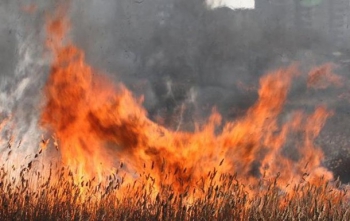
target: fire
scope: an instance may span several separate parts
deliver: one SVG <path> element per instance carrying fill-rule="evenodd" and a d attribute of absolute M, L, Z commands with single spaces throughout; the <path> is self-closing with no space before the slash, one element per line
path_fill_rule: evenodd
<path fill-rule="evenodd" d="M 307 179 L 311 182 L 318 182 L 322 176 L 324 181 L 332 180 L 332 173 L 322 166 L 323 154 L 320 148 L 314 145 L 314 140 L 318 135 L 326 120 L 332 113 L 324 107 L 317 107 L 313 114 L 307 115 L 300 111 L 295 111 L 287 120 L 282 118 L 284 106 L 293 78 L 297 77 L 299 71 L 294 66 L 269 73 L 260 79 L 259 98 L 243 117 L 231 122 L 223 122 L 221 115 L 215 109 L 206 123 L 193 132 L 172 131 L 151 121 L 140 100 L 134 98 L 131 92 L 121 84 L 112 83 L 108 77 L 98 72 L 85 63 L 84 52 L 65 38 L 69 27 L 68 21 L 58 15 L 48 22 L 48 46 L 54 55 L 50 75 L 45 88 L 46 102 L 42 110 L 41 124 L 55 134 L 63 163 L 73 169 L 79 177 L 102 177 L 111 173 L 117 169 L 121 169 L 128 175 L 127 182 L 131 182 L 140 176 L 147 176 L 152 178 L 157 186 L 169 184 L 175 191 L 182 191 L 200 186 L 197 181 L 204 177 L 212 176 L 214 181 L 218 183 L 222 177 L 214 174 L 238 174 L 236 178 L 256 186 L 260 178 L 273 179 L 279 174 L 279 180 L 276 185 L 282 190 L 288 191 L 302 179 Z M 295 156 L 291 157 L 284 153 L 285 148 L 291 149 Z M 305 173 L 311 174 L 306 178 Z M 207 174 L 214 169 L 214 173 Z"/>
<path fill-rule="evenodd" d="M 332 72 L 333 65 L 331 64 L 325 64 L 310 71 L 308 78 L 307 83 L 308 88 L 323 89 L 324 89 L 332 85 L 336 85 L 334 86 L 339 87 L 343 86 L 342 77 L 341 77 L 337 75 Z"/>

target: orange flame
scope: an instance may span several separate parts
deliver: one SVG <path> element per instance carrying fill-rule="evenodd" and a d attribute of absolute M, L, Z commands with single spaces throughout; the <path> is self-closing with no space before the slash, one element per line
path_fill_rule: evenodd
<path fill-rule="evenodd" d="M 334 86 L 339 87 L 343 86 L 342 79 L 343 78 L 337 75 L 332 72 L 332 64 L 326 64 L 319 67 L 315 68 L 309 72 L 309 75 L 307 80 L 307 84 L 308 88 L 323 89 L 325 89 L 332 85 L 336 85 Z"/>
<path fill-rule="evenodd" d="M 332 174 L 321 166 L 323 154 L 320 148 L 316 147 L 313 143 L 331 112 L 319 106 L 310 117 L 297 110 L 289 120 L 281 120 L 281 116 L 292 80 L 298 73 L 295 67 L 275 71 L 261 78 L 258 101 L 247 111 L 245 116 L 232 122 L 222 123 L 221 115 L 214 110 L 207 123 L 195 132 L 178 132 L 169 130 L 149 120 L 146 111 L 141 105 L 123 85 L 111 83 L 109 78 L 98 73 L 85 63 L 83 52 L 73 44 L 63 40 L 68 29 L 68 24 L 64 17 L 50 20 L 48 27 L 49 40 L 48 45 L 54 56 L 51 72 L 45 89 L 46 101 L 42 114 L 42 124 L 56 134 L 63 163 L 76 170 L 79 176 L 92 177 L 110 173 L 117 164 L 125 164 L 123 169 L 131 175 L 130 180 L 141 175 L 151 175 L 158 185 L 171 184 L 174 189 L 179 191 L 199 185 L 196 181 L 207 175 L 208 171 L 213 169 L 219 173 L 238 173 L 239 179 L 247 181 L 252 184 L 256 184 L 259 177 L 273 178 L 280 173 L 279 188 L 288 191 L 287 184 L 294 184 L 305 177 L 305 172 L 310 172 L 309 180 L 317 182 L 321 176 L 325 181 L 332 179 Z M 283 151 L 290 148 L 296 156 L 291 157 Z M 215 181 L 220 183 L 220 178 L 216 176 Z"/>

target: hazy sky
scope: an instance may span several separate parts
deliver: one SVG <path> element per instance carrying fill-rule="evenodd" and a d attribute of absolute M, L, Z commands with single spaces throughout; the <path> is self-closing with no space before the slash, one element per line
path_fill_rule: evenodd
<path fill-rule="evenodd" d="M 255 0 L 207 0 L 208 4 L 212 6 L 213 7 L 217 7 L 224 6 L 224 5 L 234 9 L 235 8 L 254 8 L 255 2 Z"/>

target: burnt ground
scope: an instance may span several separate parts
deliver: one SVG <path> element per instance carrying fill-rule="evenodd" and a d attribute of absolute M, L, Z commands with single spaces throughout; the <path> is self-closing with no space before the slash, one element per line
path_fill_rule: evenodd
<path fill-rule="evenodd" d="M 328 120 L 326 125 L 317 139 L 317 143 L 321 146 L 325 153 L 325 165 L 334 172 L 335 178 L 339 177 L 343 183 L 349 183 L 350 181 L 350 124 L 350 112 L 342 112 L 338 110 L 333 117 Z"/>
<path fill-rule="evenodd" d="M 334 72 L 342 76 L 344 85 L 340 88 L 331 88 L 322 92 L 321 97 L 329 103 L 327 106 L 334 111 L 334 115 L 327 120 L 327 122 L 316 141 L 317 144 L 321 146 L 325 154 L 325 165 L 334 172 L 335 178 L 339 177 L 343 183 L 350 183 L 350 95 L 349 91 L 350 57 L 349 52 L 345 52 L 339 57 L 333 57 L 333 61 L 337 67 Z"/>

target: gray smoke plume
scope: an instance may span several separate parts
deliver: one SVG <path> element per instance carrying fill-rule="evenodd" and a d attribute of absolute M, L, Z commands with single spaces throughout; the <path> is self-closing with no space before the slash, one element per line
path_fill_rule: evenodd
<path fill-rule="evenodd" d="M 317 91 L 307 90 L 305 83 L 305 75 L 311 67 L 327 62 L 339 64 L 335 72 L 345 77 L 349 68 L 347 50 L 350 45 L 346 43 L 347 29 L 346 22 L 348 15 L 336 11 L 347 7 L 339 7 L 342 1 L 324 1 L 319 5 L 305 7 L 298 1 L 288 0 L 278 1 L 256 0 L 256 10 L 233 10 L 226 7 L 211 9 L 201 0 L 71 0 L 70 16 L 72 21 L 71 39 L 85 51 L 87 60 L 97 71 L 104 72 L 123 83 L 138 96 L 144 95 L 145 100 L 144 104 L 152 120 L 163 119 L 162 123 L 175 130 L 193 130 L 194 122 L 205 120 L 215 105 L 226 120 L 233 119 L 243 114 L 256 101 L 259 78 L 269 70 L 298 62 L 304 77 L 295 83 L 290 94 L 290 101 L 285 113 L 296 108 L 311 112 L 316 104 L 323 103 L 336 111 L 335 117 L 330 120 L 323 131 L 319 140 L 330 159 L 337 158 L 337 154 L 349 153 L 347 147 L 349 140 L 345 131 L 349 131 L 349 124 L 338 124 L 348 117 L 346 101 L 337 101 L 337 94 L 342 93 L 347 84 L 341 89 L 328 89 Z M 41 91 L 48 74 L 49 60 L 44 48 L 45 30 L 45 15 L 54 9 L 60 1 L 29 0 L 15 1 L 5 0 L 0 3 L 1 18 L 0 31 L 1 38 L 0 43 L 0 114 L 1 118 L 12 115 L 16 136 L 35 144 L 42 133 L 37 123 L 42 97 Z M 24 12 L 23 7 L 33 4 L 35 8 L 33 13 Z M 340 132 L 329 138 L 329 134 L 335 131 Z"/>
<path fill-rule="evenodd" d="M 33 153 L 38 147 L 40 140 L 40 132 L 38 129 L 37 121 L 40 113 L 41 88 L 45 81 L 45 65 L 49 63 L 43 58 L 42 47 L 43 31 L 36 20 L 37 16 L 27 16 L 21 9 L 21 3 L 12 1 L 2 1 L 0 10 L 3 18 L 0 27 L 2 37 L 0 43 L 2 50 L 0 56 L 1 60 L 0 85 L 0 119 L 11 119 L 4 130 L 2 132 L 3 140 L 12 140 L 10 144 L 13 148 L 21 146 L 22 147 L 16 150 L 16 154 L 26 156 Z M 5 145 L 9 148 L 9 144 Z"/>

